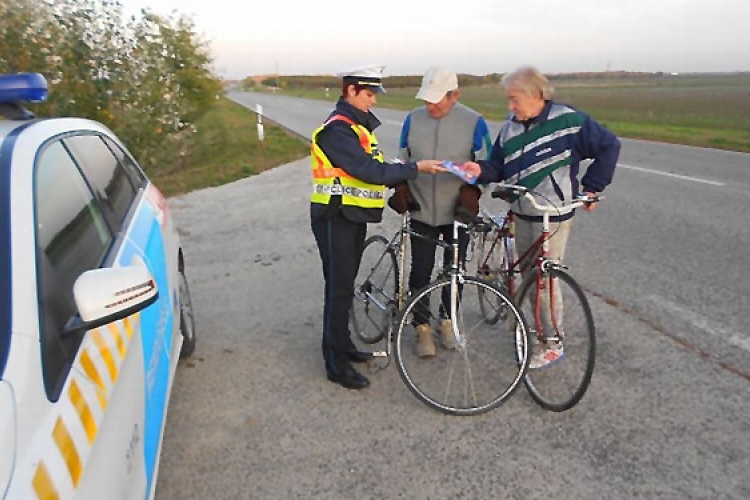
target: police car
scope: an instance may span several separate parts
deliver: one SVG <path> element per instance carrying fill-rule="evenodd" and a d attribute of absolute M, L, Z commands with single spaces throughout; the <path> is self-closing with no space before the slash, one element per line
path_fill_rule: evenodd
<path fill-rule="evenodd" d="M 23 104 L 46 99 L 47 85 L 41 74 L 0 75 L 0 499 L 144 499 L 153 498 L 169 396 L 179 357 L 190 356 L 195 346 L 193 311 L 185 274 L 185 264 L 177 232 L 164 197 L 147 178 L 117 136 L 100 123 L 78 118 L 35 119 Z"/>

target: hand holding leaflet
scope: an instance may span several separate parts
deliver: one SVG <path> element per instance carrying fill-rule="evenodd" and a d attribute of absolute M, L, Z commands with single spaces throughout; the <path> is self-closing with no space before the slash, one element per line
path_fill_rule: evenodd
<path fill-rule="evenodd" d="M 449 160 L 443 161 L 443 165 L 448 171 L 457 176 L 461 178 L 465 182 L 469 184 L 475 184 L 477 177 L 471 173 L 465 170 L 463 164 L 458 164 Z"/>

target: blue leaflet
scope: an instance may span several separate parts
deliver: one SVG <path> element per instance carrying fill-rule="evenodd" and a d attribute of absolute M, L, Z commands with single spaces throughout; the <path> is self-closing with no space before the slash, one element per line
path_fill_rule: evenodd
<path fill-rule="evenodd" d="M 456 163 L 449 160 L 445 160 L 442 164 L 448 171 L 462 179 L 465 182 L 469 184 L 474 184 L 477 178 L 464 170 L 463 171 L 462 165 Z"/>

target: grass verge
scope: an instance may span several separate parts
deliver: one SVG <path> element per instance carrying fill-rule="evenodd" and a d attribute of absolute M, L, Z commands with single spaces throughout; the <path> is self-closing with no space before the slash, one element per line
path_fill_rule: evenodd
<path fill-rule="evenodd" d="M 257 132 L 257 119 L 255 114 L 246 108 L 226 98 L 221 98 L 213 108 L 196 122 L 196 131 L 188 136 L 170 138 L 158 153 L 157 161 L 146 171 L 150 178 L 166 196 L 172 196 L 203 188 L 222 185 L 250 176 L 309 155 L 309 144 L 296 135 L 282 128 L 268 123 L 264 124 L 265 140 L 260 142 Z"/>

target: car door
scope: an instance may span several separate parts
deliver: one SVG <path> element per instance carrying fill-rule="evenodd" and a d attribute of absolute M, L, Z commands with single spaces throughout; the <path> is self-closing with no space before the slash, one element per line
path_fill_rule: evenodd
<path fill-rule="evenodd" d="M 77 321 L 77 312 L 72 294 L 74 281 L 86 270 L 117 264 L 124 239 L 109 217 L 103 203 L 81 172 L 64 140 L 57 140 L 45 145 L 38 156 L 34 177 L 41 346 L 45 387 L 49 402 L 47 418 L 41 423 L 33 450 L 41 454 L 34 476 L 33 484 L 37 494 L 54 492 L 59 498 L 143 498 L 146 487 L 145 475 L 137 446 L 142 444 L 143 396 L 143 357 L 140 351 L 139 314 L 82 333 L 66 334 L 65 330 Z"/>
<path fill-rule="evenodd" d="M 149 184 L 138 168 L 125 169 L 114 153 L 106 131 L 92 122 L 68 119 L 37 122 L 19 134 L 13 161 L 14 178 L 11 190 L 22 203 L 13 206 L 15 247 L 32 254 L 28 260 L 14 254 L 14 266 L 29 261 L 31 265 L 14 273 L 13 339 L 7 372 L 13 385 L 0 388 L 5 423 L 15 420 L 17 442 L 8 498 L 109 499 L 152 498 L 169 390 L 177 361 L 173 336 L 176 287 L 172 285 L 163 234 L 164 214 L 155 199 Z M 159 290 L 157 301 L 137 313 L 98 328 L 74 330 L 81 322 L 73 295 L 73 285 L 85 270 L 134 265 L 147 267 Z M 73 133 L 71 125 L 84 127 Z"/>
<path fill-rule="evenodd" d="M 45 146 L 38 158 L 35 176 L 40 309 L 43 313 L 40 319 L 46 392 L 50 402 L 49 415 L 39 434 L 40 461 L 34 476 L 36 493 L 53 492 L 60 498 L 91 498 L 126 499 L 148 497 L 152 491 L 169 386 L 172 318 L 172 298 L 166 277 L 164 247 L 155 214 L 144 200 L 145 179 L 135 180 L 125 173 L 99 134 L 69 134 Z M 137 314 L 79 335 L 66 336 L 63 330 L 77 320 L 72 297 L 72 286 L 76 278 L 88 268 L 145 265 L 151 271 L 161 292 L 157 302 Z"/>
<path fill-rule="evenodd" d="M 112 404 L 122 408 L 123 415 L 137 403 L 140 415 L 130 416 L 121 421 L 119 411 L 109 418 L 114 428 L 122 430 L 123 423 L 130 425 L 127 435 L 129 440 L 125 460 L 121 465 L 127 485 L 132 485 L 136 473 L 138 491 L 152 492 L 172 379 L 177 362 L 173 350 L 175 280 L 169 274 L 174 261 L 169 256 L 163 233 L 164 213 L 158 205 L 153 203 L 153 188 L 137 168 L 122 161 L 128 158 L 115 142 L 104 134 L 80 134 L 63 139 L 101 203 L 108 222 L 121 241 L 114 264 L 120 266 L 145 265 L 156 281 L 160 293 L 156 303 L 137 314 L 131 327 L 139 331 L 139 347 L 127 350 L 137 355 L 131 357 L 124 356 L 126 376 L 111 393 Z M 143 395 L 138 401 L 133 401 L 133 394 Z M 101 454 L 110 458 L 105 449 Z M 138 384 L 137 389 L 129 384 Z"/>

